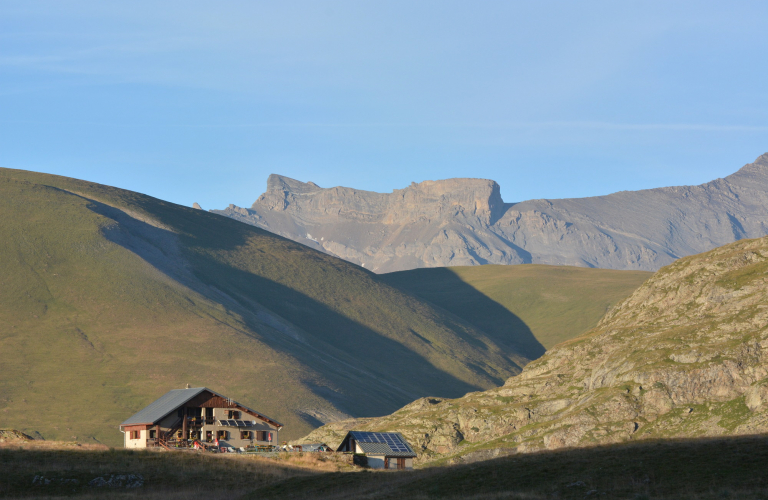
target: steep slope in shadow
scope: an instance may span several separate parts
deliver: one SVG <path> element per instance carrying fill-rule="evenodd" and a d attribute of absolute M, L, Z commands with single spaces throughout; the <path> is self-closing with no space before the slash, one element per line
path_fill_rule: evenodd
<path fill-rule="evenodd" d="M 425 390 L 458 395 L 501 383 L 507 370 L 495 366 L 508 366 L 519 370 L 526 361 L 515 354 L 508 356 L 480 333 L 460 321 L 447 321 L 449 328 L 437 333 L 428 320 L 440 320 L 440 316 L 417 302 L 400 300 L 398 294 L 376 285 L 374 281 L 364 283 L 362 293 L 353 295 L 354 288 L 360 286 L 356 279 L 345 280 L 346 297 L 323 280 L 323 276 L 311 267 L 302 269 L 301 279 L 320 284 L 320 295 L 335 297 L 342 307 L 331 307 L 287 285 L 259 275 L 250 256 L 239 260 L 254 232 L 252 228 L 236 223 L 225 231 L 218 223 L 210 235 L 208 226 L 198 224 L 193 218 L 174 221 L 175 226 L 183 231 L 179 238 L 183 243 L 175 258 L 183 258 L 184 266 L 152 257 L 152 251 L 140 250 L 143 257 L 186 285 L 236 313 L 253 331 L 258 331 L 266 320 L 279 324 L 284 335 L 273 335 L 269 338 L 270 346 L 297 358 L 326 377 L 335 372 L 336 384 L 317 387 L 324 394 L 333 389 L 337 404 L 343 401 L 342 411 L 364 415 L 381 414 L 386 408 L 399 406 Z M 127 221 L 124 212 L 101 205 L 97 210 L 122 219 L 121 226 L 141 237 L 152 234 L 156 243 L 172 249 L 168 232 L 132 218 Z M 282 241 L 289 250 L 319 266 L 327 263 L 329 257 L 306 249 L 288 241 Z M 353 308 L 368 302 L 367 325 L 378 324 L 378 331 L 350 318 Z M 376 278 L 372 274 L 340 262 L 334 270 L 351 272 L 354 278 Z M 134 251 L 138 250 L 134 238 L 112 239 Z M 395 327 L 387 330 L 381 326 L 393 323 L 392 316 L 401 316 L 409 313 L 409 321 L 394 320 Z M 415 339 L 393 334 L 396 329 L 412 332 Z M 237 259 L 222 259 L 222 253 L 234 253 Z M 278 273 L 283 279 L 292 273 L 288 268 Z M 262 249 L 262 260 L 272 249 Z M 371 385 L 379 387 L 376 394 L 370 392 Z M 183 267 L 188 273 L 178 273 Z"/>
<path fill-rule="evenodd" d="M 522 352 L 533 359 L 558 343 L 575 337 L 595 326 L 605 312 L 641 285 L 652 274 L 644 271 L 621 271 L 560 266 L 528 265 L 506 266 L 482 266 L 420 269 L 380 275 L 381 279 L 449 311 L 482 330 L 497 343 Z"/>
<path fill-rule="evenodd" d="M 463 280 L 450 268 L 428 268 L 379 275 L 381 280 L 398 287 L 432 303 L 473 324 L 492 338 L 494 342 L 513 352 L 519 352 L 530 359 L 535 359 L 544 354 L 545 348 L 535 337 L 528 326 L 519 317 L 503 306 Z"/>

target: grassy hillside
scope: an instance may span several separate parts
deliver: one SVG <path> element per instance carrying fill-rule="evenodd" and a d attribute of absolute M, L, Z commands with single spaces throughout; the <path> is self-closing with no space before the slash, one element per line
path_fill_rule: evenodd
<path fill-rule="evenodd" d="M 422 398 L 386 417 L 335 422 L 317 429 L 304 440 L 338 443 L 347 429 L 400 431 L 415 446 L 422 464 L 471 460 L 501 452 L 530 452 L 640 440 L 763 434 L 768 432 L 768 282 L 768 237 L 739 241 L 702 254 L 685 257 L 661 269 L 601 319 L 597 326 L 579 337 L 560 343 L 498 388 L 468 394 L 458 399 Z"/>
<path fill-rule="evenodd" d="M 609 308 L 628 296 L 653 273 L 640 271 L 622 271 L 561 266 L 533 265 L 521 265 L 509 266 L 487 265 L 479 266 L 416 269 L 382 275 L 382 279 L 451 312 L 489 334 L 496 342 L 523 353 L 530 358 L 536 358 L 554 345 L 577 336 L 594 327 Z"/>
<path fill-rule="evenodd" d="M 116 425 L 167 390 L 188 384 L 210 387 L 287 424 L 285 438 L 301 436 L 319 423 L 346 414 L 360 416 L 385 414 L 426 393 L 457 396 L 471 390 L 494 387 L 516 372 L 528 359 L 497 345 L 481 331 L 447 313 L 381 282 L 375 275 L 346 262 L 241 223 L 132 192 L 63 177 L 0 168 L 0 425 L 56 439 L 93 439 L 113 445 L 122 441 Z"/>

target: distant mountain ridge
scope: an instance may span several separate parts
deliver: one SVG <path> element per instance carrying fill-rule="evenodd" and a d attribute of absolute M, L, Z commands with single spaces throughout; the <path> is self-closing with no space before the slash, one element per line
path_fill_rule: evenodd
<path fill-rule="evenodd" d="M 490 264 L 518 264 L 529 263 L 654 271 L 678 258 L 709 250 L 740 239 L 768 235 L 768 157 L 767 153 L 730 176 L 697 186 L 668 187 L 637 191 L 625 191 L 597 197 L 503 203 L 497 182 L 484 179 L 452 179 L 415 183 L 391 193 L 377 193 L 342 187 L 325 188 L 274 174 L 269 177 L 267 191 L 248 209 L 231 205 L 225 209 L 212 211 L 259 227 L 381 273 L 425 267 Z"/>

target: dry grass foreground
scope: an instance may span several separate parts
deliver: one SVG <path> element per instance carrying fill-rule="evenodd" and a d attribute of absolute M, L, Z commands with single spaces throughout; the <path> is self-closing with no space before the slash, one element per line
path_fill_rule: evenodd
<path fill-rule="evenodd" d="M 54 498 L 64 496 L 80 498 L 108 498 L 303 499 L 347 500 L 352 499 L 543 499 L 624 498 L 637 500 L 706 499 L 738 498 L 747 500 L 768 498 L 768 435 L 746 437 L 661 441 L 521 454 L 478 463 L 430 468 L 407 472 L 368 472 L 334 461 L 332 454 L 287 454 L 275 459 L 183 453 L 117 450 L 71 443 L 30 442 L 0 445 L 0 498 Z M 86 480 L 100 475 L 138 473 L 145 478 L 145 485 L 132 491 L 111 491 L 85 487 L 32 486 L 33 477 L 43 474 L 51 478 L 78 478 Z"/>
<path fill-rule="evenodd" d="M 0 498 L 52 498 L 64 496 L 76 496 L 80 498 L 128 497 L 157 498 L 204 498 L 209 499 L 238 497 L 255 489 L 296 477 L 303 477 L 324 472 L 352 471 L 361 468 L 350 465 L 345 456 L 333 454 L 283 453 L 273 458 L 237 455 L 217 455 L 193 451 L 175 452 L 144 450 L 139 451 L 109 448 L 103 445 L 55 441 L 9 440 L 0 444 Z M 107 479 L 114 475 L 128 475 L 141 476 L 143 486 L 133 488 L 88 487 L 89 482 L 99 477 Z"/>

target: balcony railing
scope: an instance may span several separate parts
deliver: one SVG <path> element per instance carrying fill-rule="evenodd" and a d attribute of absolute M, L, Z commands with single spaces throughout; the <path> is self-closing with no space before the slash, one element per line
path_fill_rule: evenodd
<path fill-rule="evenodd" d="M 212 417 L 187 417 L 188 425 L 194 426 L 207 425 L 214 425 L 216 419 Z"/>

